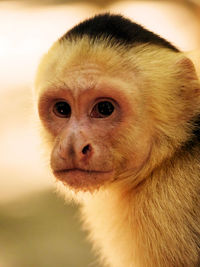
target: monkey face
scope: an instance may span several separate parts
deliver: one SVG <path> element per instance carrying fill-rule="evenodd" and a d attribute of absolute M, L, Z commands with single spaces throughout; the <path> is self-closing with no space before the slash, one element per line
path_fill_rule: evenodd
<path fill-rule="evenodd" d="M 52 150 L 51 157 L 51 167 L 55 176 L 66 184 L 76 189 L 89 189 L 94 186 L 97 187 L 108 180 L 112 180 L 114 176 L 114 162 L 110 136 L 113 130 L 113 125 L 117 122 L 120 115 L 118 104 L 112 99 L 105 97 L 92 96 L 92 92 L 85 92 L 78 102 L 74 101 L 73 97 L 68 90 L 58 99 L 53 99 L 49 107 L 51 123 L 50 130 L 55 134 L 55 143 Z"/>
<path fill-rule="evenodd" d="M 138 119 L 143 109 L 139 103 L 139 91 L 135 85 L 130 86 L 124 79 L 124 75 L 107 73 L 101 64 L 85 60 L 78 64 L 77 57 L 70 62 L 66 59 L 65 63 L 61 68 L 61 59 L 58 58 L 57 61 L 43 69 L 39 82 L 40 91 L 39 102 L 39 114 L 44 127 L 51 136 L 50 145 L 52 149 L 50 160 L 50 164 L 54 175 L 66 185 L 75 190 L 90 191 L 117 180 L 124 175 L 125 177 L 130 170 L 132 177 L 142 167 L 149 153 L 149 139 L 150 133 L 147 134 L 145 123 Z"/>

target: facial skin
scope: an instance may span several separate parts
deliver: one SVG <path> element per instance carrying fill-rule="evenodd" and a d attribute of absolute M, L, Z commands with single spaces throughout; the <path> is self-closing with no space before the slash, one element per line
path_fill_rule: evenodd
<path fill-rule="evenodd" d="M 53 137 L 54 141 L 51 157 L 51 167 L 55 176 L 65 184 L 76 190 L 91 191 L 108 182 L 113 182 L 122 171 L 122 165 L 124 173 L 130 169 L 136 174 L 141 167 L 148 156 L 150 149 L 148 137 L 145 132 L 145 125 L 143 125 L 143 130 L 139 132 L 137 118 L 139 111 L 136 104 L 133 110 L 134 101 L 131 100 L 129 95 L 124 94 L 123 89 L 126 85 L 120 77 L 117 81 L 109 77 L 105 77 L 100 67 L 92 65 L 92 68 L 76 66 L 65 75 L 65 88 L 46 88 L 40 97 L 39 106 L 39 113 L 44 125 Z M 136 147 L 131 147 L 132 155 L 124 142 L 124 136 L 131 130 L 134 125 L 137 130 L 134 137 L 135 141 L 130 143 Z M 135 98 L 138 93 L 135 88 Z"/>

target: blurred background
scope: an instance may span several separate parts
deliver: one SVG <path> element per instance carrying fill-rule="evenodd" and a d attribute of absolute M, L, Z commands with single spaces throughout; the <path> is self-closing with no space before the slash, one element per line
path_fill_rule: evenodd
<path fill-rule="evenodd" d="M 55 193 L 55 181 L 48 169 L 48 160 L 43 157 L 38 131 L 37 120 L 37 114 L 34 109 L 33 100 L 33 86 L 34 74 L 41 55 L 49 48 L 51 44 L 71 27 L 80 21 L 101 12 L 110 11 L 123 14 L 162 36 L 170 41 L 183 51 L 193 50 L 200 47 L 200 0 L 152 1 L 82 0 L 25 0 L 23 1 L 0 1 L 0 267 L 95 267 L 100 266 L 91 250 L 91 246 L 86 240 L 86 235 L 81 229 L 77 205 L 65 203 L 63 199 Z"/>

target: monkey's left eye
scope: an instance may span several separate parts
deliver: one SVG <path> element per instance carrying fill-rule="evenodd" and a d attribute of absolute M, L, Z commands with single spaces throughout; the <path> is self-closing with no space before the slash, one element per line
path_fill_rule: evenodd
<path fill-rule="evenodd" d="M 63 118 L 69 118 L 71 115 L 71 108 L 69 104 L 67 102 L 63 101 L 60 101 L 56 103 L 55 104 L 53 107 L 53 111 L 56 116 Z"/>
<path fill-rule="evenodd" d="M 113 113 L 114 109 L 114 108 L 113 104 L 109 101 L 104 101 L 97 103 L 93 108 L 91 113 L 91 117 L 96 118 L 104 118 L 109 116 Z"/>

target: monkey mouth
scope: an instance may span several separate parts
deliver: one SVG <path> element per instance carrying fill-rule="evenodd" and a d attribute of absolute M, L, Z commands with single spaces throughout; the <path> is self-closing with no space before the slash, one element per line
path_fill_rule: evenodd
<path fill-rule="evenodd" d="M 97 188 L 106 182 L 112 179 L 114 175 L 114 171 L 112 170 L 105 171 L 97 170 L 89 170 L 77 168 L 73 168 L 71 169 L 53 170 L 53 173 L 55 177 L 66 185 L 75 189 L 84 190 L 84 191 L 89 190 L 92 188 Z"/>

